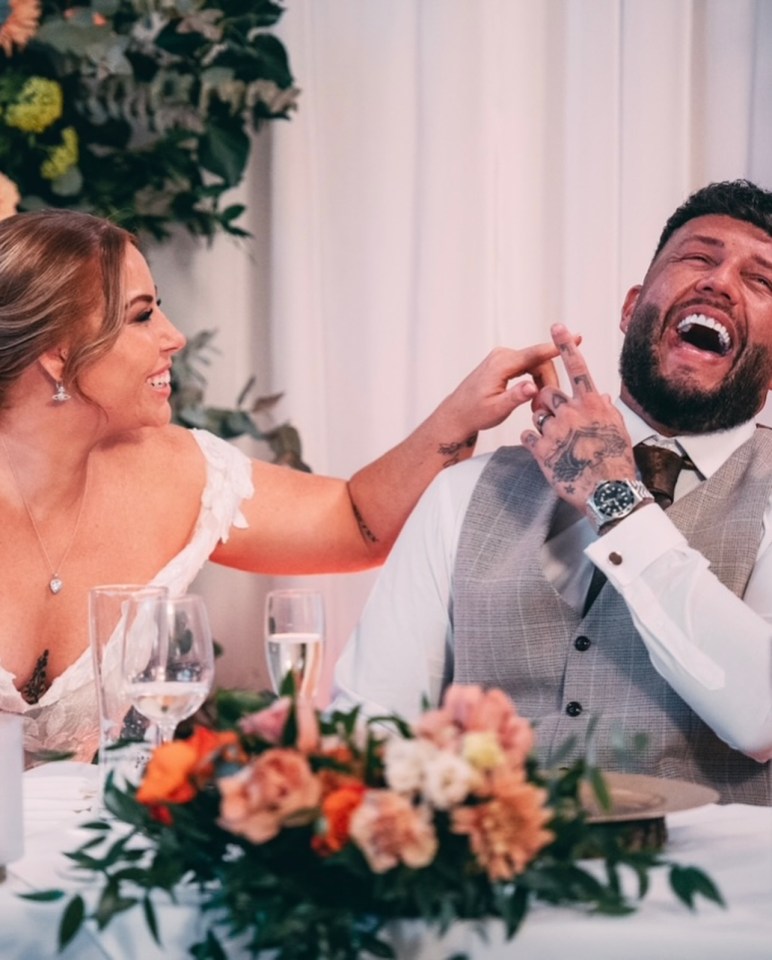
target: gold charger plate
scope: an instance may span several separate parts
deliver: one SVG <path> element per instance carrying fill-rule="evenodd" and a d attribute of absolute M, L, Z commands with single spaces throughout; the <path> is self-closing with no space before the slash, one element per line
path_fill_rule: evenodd
<path fill-rule="evenodd" d="M 634 821 L 662 818 L 673 812 L 690 809 L 717 802 L 719 798 L 718 792 L 706 786 L 689 782 L 642 775 L 607 772 L 603 775 L 612 803 L 612 810 L 606 811 L 601 809 L 590 785 L 583 782 L 581 792 L 583 805 L 589 812 L 588 823 L 604 823 Z"/>

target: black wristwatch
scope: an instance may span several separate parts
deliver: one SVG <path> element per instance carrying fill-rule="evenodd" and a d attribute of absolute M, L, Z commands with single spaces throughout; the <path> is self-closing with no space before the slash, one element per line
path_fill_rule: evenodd
<path fill-rule="evenodd" d="M 596 533 L 600 533 L 608 525 L 626 517 L 644 502 L 653 501 L 653 496 L 641 481 L 623 480 L 607 480 L 599 483 L 586 502 L 587 516 Z"/>

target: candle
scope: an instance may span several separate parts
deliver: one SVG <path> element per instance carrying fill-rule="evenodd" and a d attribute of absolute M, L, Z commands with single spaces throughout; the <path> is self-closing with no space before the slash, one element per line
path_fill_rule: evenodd
<path fill-rule="evenodd" d="M 12 714 L 0 714 L 0 880 L 4 876 L 6 865 L 22 856 L 23 852 L 22 779 L 23 767 L 22 717 Z"/>

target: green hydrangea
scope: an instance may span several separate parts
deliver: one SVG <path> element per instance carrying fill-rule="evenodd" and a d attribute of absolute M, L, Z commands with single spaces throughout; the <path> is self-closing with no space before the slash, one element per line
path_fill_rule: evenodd
<path fill-rule="evenodd" d="M 49 150 L 48 158 L 41 164 L 40 171 L 43 178 L 50 181 L 56 180 L 62 176 L 71 168 L 78 163 L 79 151 L 78 134 L 73 126 L 62 129 L 62 142 Z"/>
<path fill-rule="evenodd" d="M 60 84 L 56 81 L 37 76 L 32 76 L 26 80 L 16 100 L 8 106 L 5 115 L 5 124 L 26 132 L 38 134 L 44 131 L 62 116 L 63 108 L 63 93 Z"/>

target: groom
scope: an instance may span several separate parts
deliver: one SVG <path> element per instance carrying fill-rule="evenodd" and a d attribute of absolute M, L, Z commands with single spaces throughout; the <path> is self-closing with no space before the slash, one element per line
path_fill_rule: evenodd
<path fill-rule="evenodd" d="M 630 744 L 644 732 L 647 747 L 633 760 L 638 771 L 709 784 L 727 801 L 772 804 L 772 433 L 753 423 L 772 384 L 772 194 L 746 181 L 711 184 L 688 198 L 667 222 L 643 282 L 629 291 L 622 308 L 621 392 L 616 403 L 597 391 L 572 334 L 561 324 L 552 329 L 569 382 L 567 392 L 545 386 L 534 402 L 534 429 L 523 432 L 522 444 L 465 462 L 440 476 L 415 510 L 394 549 L 335 672 L 339 703 L 363 701 L 368 711 L 395 710 L 413 717 L 425 695 L 434 703 L 450 681 L 503 687 L 522 713 L 536 723 L 539 750 L 544 759 L 572 736 L 580 750 L 592 724 L 594 760 L 607 769 L 630 768 Z"/>

